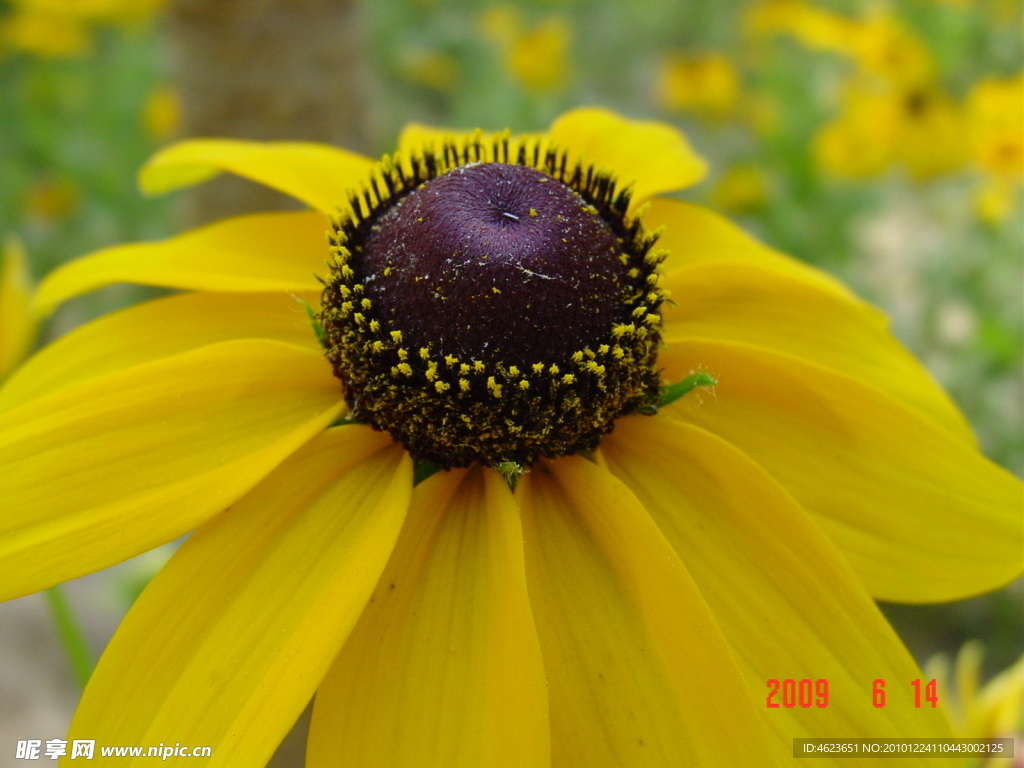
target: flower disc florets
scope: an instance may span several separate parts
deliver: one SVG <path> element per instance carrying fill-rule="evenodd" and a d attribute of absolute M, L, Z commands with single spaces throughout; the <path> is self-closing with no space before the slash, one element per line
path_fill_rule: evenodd
<path fill-rule="evenodd" d="M 360 197 L 353 197 L 331 234 L 332 272 L 325 285 L 321 320 L 330 359 L 354 415 L 403 442 L 414 456 L 448 467 L 513 462 L 525 466 L 539 459 L 594 449 L 617 417 L 654 404 L 661 380 L 655 365 L 663 292 L 657 287 L 659 255 L 651 250 L 654 241 L 628 213 L 629 197 L 608 177 L 567 161 L 566 155 L 530 140 L 513 149 L 508 137 L 486 142 L 477 137 L 461 143 L 447 143 L 440 154 L 383 159 Z"/>

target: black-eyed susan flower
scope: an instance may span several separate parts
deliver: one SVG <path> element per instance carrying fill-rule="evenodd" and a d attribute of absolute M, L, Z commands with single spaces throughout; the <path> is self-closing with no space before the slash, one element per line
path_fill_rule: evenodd
<path fill-rule="evenodd" d="M 889 708 L 869 706 L 872 680 L 906 681 L 920 675 L 870 598 L 937 602 L 1001 586 L 1021 571 L 1021 485 L 981 456 L 961 415 L 918 364 L 888 336 L 884 319 L 834 280 L 761 245 L 709 211 L 657 196 L 695 182 L 704 170 L 682 136 L 665 124 L 629 122 L 598 108 L 568 112 L 538 136 L 454 134 L 412 125 L 395 154 L 378 163 L 328 146 L 207 140 L 185 141 L 158 154 L 143 171 L 142 186 L 154 193 L 196 183 L 226 170 L 272 185 L 309 204 L 309 211 L 240 216 L 165 241 L 114 247 L 57 270 L 39 289 L 43 308 L 115 280 L 161 285 L 187 291 L 103 317 L 45 348 L 0 390 L 0 571 L 6 599 L 109 565 L 195 529 L 132 607 L 89 682 L 68 737 L 106 743 L 212 746 L 211 766 L 262 765 L 314 693 L 307 764 L 375 766 L 743 766 L 789 764 L 793 736 L 942 736 L 950 733 L 941 709 L 910 707 L 909 693 L 894 684 Z M 826 680 L 815 706 L 772 706 L 770 680 Z M 691 378 L 706 383 L 668 405 L 663 385 Z M 443 469 L 414 486 L 414 457 Z"/>

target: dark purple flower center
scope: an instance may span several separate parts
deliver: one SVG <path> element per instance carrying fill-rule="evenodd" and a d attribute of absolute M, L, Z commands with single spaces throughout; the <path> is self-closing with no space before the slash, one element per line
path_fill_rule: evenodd
<path fill-rule="evenodd" d="M 422 185 L 381 216 L 365 238 L 362 267 L 367 294 L 391 326 L 402 329 L 407 344 L 472 359 L 522 366 L 538 362 L 556 363 L 597 340 L 614 324 L 627 321 L 628 268 L 619 257 L 623 250 L 610 226 L 577 192 L 539 171 L 527 167 L 500 163 L 482 163 L 457 168 Z"/>

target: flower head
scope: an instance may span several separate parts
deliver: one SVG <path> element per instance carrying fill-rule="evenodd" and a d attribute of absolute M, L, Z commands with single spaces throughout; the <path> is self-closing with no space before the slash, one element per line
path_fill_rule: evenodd
<path fill-rule="evenodd" d="M 567 56 L 572 37 L 570 24 L 564 16 L 558 13 L 546 15 L 531 26 L 526 27 L 517 8 L 513 5 L 500 4 L 491 7 L 481 14 L 479 25 L 483 34 L 498 46 L 502 54 L 502 62 L 506 71 L 517 81 L 529 90 L 540 92 L 551 92 L 559 90 L 566 80 L 568 67 Z"/>
<path fill-rule="evenodd" d="M 665 61 L 661 68 L 658 86 L 658 98 L 667 109 L 691 111 L 714 118 L 726 118 L 733 114 L 736 108 L 740 89 L 739 78 L 733 66 L 725 56 L 719 53 L 711 53 L 698 56 L 674 55 Z"/>
<path fill-rule="evenodd" d="M 959 106 L 936 86 L 915 86 L 908 88 L 896 83 L 880 83 L 854 78 L 845 86 L 840 114 L 821 128 L 813 141 L 816 158 L 825 170 L 840 176 L 862 178 L 878 175 L 889 167 L 901 165 L 917 180 L 927 180 L 963 167 L 966 153 L 962 140 L 963 120 Z"/>
<path fill-rule="evenodd" d="M 594 450 L 618 417 L 656 404 L 661 378 L 655 366 L 663 293 L 658 286 L 657 266 L 663 257 L 635 218 L 628 217 L 629 193 L 616 190 L 613 179 L 589 166 L 568 164 L 565 153 L 529 140 L 513 143 L 504 135 L 487 141 L 477 136 L 461 142 L 449 141 L 435 154 L 388 158 L 371 174 L 371 182 L 333 225 L 331 270 L 320 316 L 330 361 L 344 388 L 352 416 L 389 432 L 416 456 L 448 468 L 480 461 L 493 466 L 508 462 L 528 466 L 542 456 L 553 457 Z"/>
<path fill-rule="evenodd" d="M 71 57 L 84 54 L 91 48 L 89 29 L 92 25 L 134 22 L 147 18 L 159 10 L 165 0 L 13 0 L 11 13 L 0 25 L 0 43 L 7 47 L 45 57 Z"/>
<path fill-rule="evenodd" d="M 1012 180 L 1019 184 L 1024 180 L 1024 73 L 1016 78 L 1004 80 L 986 79 L 975 84 L 967 98 L 967 121 L 972 156 L 978 166 L 994 176 Z"/>
<path fill-rule="evenodd" d="M 544 136 L 475 135 L 410 126 L 383 165 L 328 146 L 204 140 L 184 142 L 158 153 L 142 174 L 145 189 L 164 192 L 229 170 L 289 192 L 314 210 L 237 217 L 161 242 L 114 247 L 58 269 L 39 288 L 43 308 L 107 283 L 126 280 L 188 291 L 101 318 L 43 349 L 0 389 L 0 492 L 11 513 L 0 521 L 2 597 L 14 597 L 123 559 L 196 529 L 135 603 L 98 665 L 71 727 L 71 736 L 114 744 L 172 742 L 213 746 L 212 765 L 262 765 L 315 692 L 308 753 L 311 765 L 761 765 L 787 762 L 795 735 L 945 736 L 949 731 L 941 710 L 865 707 L 862 692 L 876 678 L 913 679 L 915 666 L 871 600 L 946 600 L 999 586 L 1020 572 L 1020 482 L 980 457 L 961 415 L 917 363 L 887 335 L 884 319 L 831 278 L 765 247 L 707 210 L 656 196 L 695 182 L 704 171 L 683 137 L 667 125 L 628 121 L 601 109 L 579 109 L 560 117 Z M 767 679 L 829 679 L 829 710 L 763 707 Z M 653 370 L 668 384 L 702 371 L 718 379 L 713 392 L 693 390 L 671 405 L 651 391 Z M 413 486 L 412 453 L 452 467 Z M 492 465 L 508 458 L 528 464 L 514 491 Z M 616 369 L 616 327 L 635 328 Z"/>

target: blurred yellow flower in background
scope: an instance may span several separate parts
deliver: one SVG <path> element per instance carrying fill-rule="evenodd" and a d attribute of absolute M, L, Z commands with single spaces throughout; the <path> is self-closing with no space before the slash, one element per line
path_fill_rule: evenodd
<path fill-rule="evenodd" d="M 915 180 L 924 181 L 959 170 L 966 162 L 966 149 L 961 109 L 947 94 L 936 88 L 921 88 L 899 92 L 896 97 L 899 106 L 900 130 L 894 149 L 894 163 L 902 163 Z"/>
<path fill-rule="evenodd" d="M 143 106 L 141 118 L 145 133 L 156 142 L 165 142 L 175 136 L 179 132 L 181 121 L 181 100 L 178 91 L 169 85 L 161 85 L 151 90 L 147 96 Z"/>
<path fill-rule="evenodd" d="M 962 110 L 938 83 L 933 59 L 925 41 L 888 10 L 871 10 L 861 19 L 840 15 L 797 0 L 775 0 L 753 6 L 745 17 L 748 31 L 758 35 L 787 34 L 808 48 L 834 52 L 849 60 L 853 70 L 842 89 L 837 115 L 819 129 L 812 146 L 816 159 L 825 172 L 852 179 L 875 177 L 894 165 L 904 168 L 914 180 L 928 180 L 963 168 L 967 155 Z"/>
<path fill-rule="evenodd" d="M 518 8 L 508 4 L 500 4 L 489 8 L 481 14 L 478 21 L 482 34 L 499 48 L 505 70 L 526 89 L 541 92 L 555 92 L 564 85 L 568 74 L 568 54 L 572 37 L 571 25 L 562 14 L 548 14 L 529 27 L 524 21 Z"/>
<path fill-rule="evenodd" d="M 137 20 L 147 18 L 164 6 L 167 0 L 12 0 L 12 5 L 19 10 L 58 15 L 90 22 L 114 23 Z"/>
<path fill-rule="evenodd" d="M 872 12 L 860 19 L 826 10 L 803 0 L 770 0 L 751 5 L 744 15 L 746 33 L 756 36 L 783 35 L 791 37 L 808 48 L 836 53 L 848 58 L 863 72 L 879 75 L 890 81 L 908 84 L 919 84 L 931 78 L 933 69 L 930 54 L 924 42 L 889 11 Z"/>
<path fill-rule="evenodd" d="M 871 81 L 853 79 L 844 89 L 839 116 L 822 126 L 814 141 L 813 150 L 817 161 L 825 171 L 843 177 L 862 179 L 878 175 L 893 166 L 904 167 L 914 180 L 924 181 L 961 168 L 966 160 L 966 147 L 960 110 L 950 98 L 935 88 L 917 88 L 879 87 Z"/>
<path fill-rule="evenodd" d="M 974 196 L 974 209 L 978 219 L 990 225 L 999 225 L 1006 221 L 1014 209 L 1020 195 L 1021 185 L 1012 183 L 1004 179 L 994 176 L 985 175 L 975 189 Z"/>
<path fill-rule="evenodd" d="M 848 51 L 861 72 L 876 75 L 891 85 L 908 89 L 930 84 L 936 76 L 931 54 L 923 40 L 890 13 L 874 13 L 855 23 L 850 39 Z"/>
<path fill-rule="evenodd" d="M 116 24 L 138 22 L 151 16 L 165 4 L 166 0 L 11 0 L 12 12 L 0 27 L 0 46 L 44 57 L 71 57 L 86 54 L 91 48 L 90 26 L 97 24 Z"/>
<path fill-rule="evenodd" d="M 720 119 L 730 117 L 735 111 L 740 92 L 739 78 L 733 65 L 722 53 L 713 52 L 701 55 L 676 54 L 669 57 L 662 63 L 657 85 L 657 97 L 662 106 L 671 110 L 690 112 L 706 117 Z"/>
<path fill-rule="evenodd" d="M 850 53 L 858 24 L 854 19 L 826 10 L 803 0 L 770 0 L 766 2 L 750 4 L 744 14 L 745 31 L 754 36 L 782 34 L 790 36 L 808 48 L 843 53 Z"/>
<path fill-rule="evenodd" d="M 84 54 L 90 49 L 91 39 L 84 25 L 76 19 L 50 13 L 19 10 L 0 23 L 0 45 L 7 51 L 21 51 L 46 58 L 71 57 Z"/>
<path fill-rule="evenodd" d="M 968 95 L 966 108 L 967 122 L 967 135 L 973 160 L 983 171 L 1006 180 L 1018 183 L 1024 182 L 1024 74 L 1011 79 L 986 78 L 975 84 Z"/>
<path fill-rule="evenodd" d="M 892 98 L 856 84 L 848 84 L 843 92 L 839 116 L 823 125 L 814 139 L 813 152 L 816 160 L 823 169 L 838 176 L 861 179 L 881 174 L 889 165 L 901 126 L 901 105 Z"/>
<path fill-rule="evenodd" d="M 953 731 L 958 737 L 976 739 L 1015 738 L 1014 753 L 1017 759 L 996 757 L 968 759 L 968 768 L 1011 768 L 1021 764 L 1021 751 L 1024 747 L 1024 657 L 989 680 L 984 686 L 980 686 L 984 647 L 979 641 L 969 641 L 961 647 L 952 666 L 946 654 L 936 654 L 925 663 L 923 670 L 927 678 L 938 680 L 939 694 L 944 701 Z"/>
<path fill-rule="evenodd" d="M 52 178 L 46 177 L 37 180 L 29 187 L 23 201 L 23 206 L 26 214 L 33 219 L 49 221 L 58 221 L 67 217 L 79 207 L 81 200 L 81 193 L 75 182 L 68 177 Z"/>
<path fill-rule="evenodd" d="M 459 76 L 459 64 L 454 57 L 442 51 L 430 49 L 414 48 L 403 50 L 398 61 L 398 70 L 402 77 L 409 82 L 414 83 L 439 92 L 450 92 L 457 84 Z"/>
<path fill-rule="evenodd" d="M 766 204 L 768 193 L 768 187 L 764 172 L 756 166 L 749 164 L 737 164 L 728 169 L 712 190 L 711 201 L 713 206 L 722 210 L 739 213 L 759 210 Z"/>
<path fill-rule="evenodd" d="M 38 323 L 35 315 L 31 308 L 32 284 L 22 246 L 15 238 L 8 238 L 0 251 L 0 382 L 4 379 L 28 352 L 34 340 Z"/>

